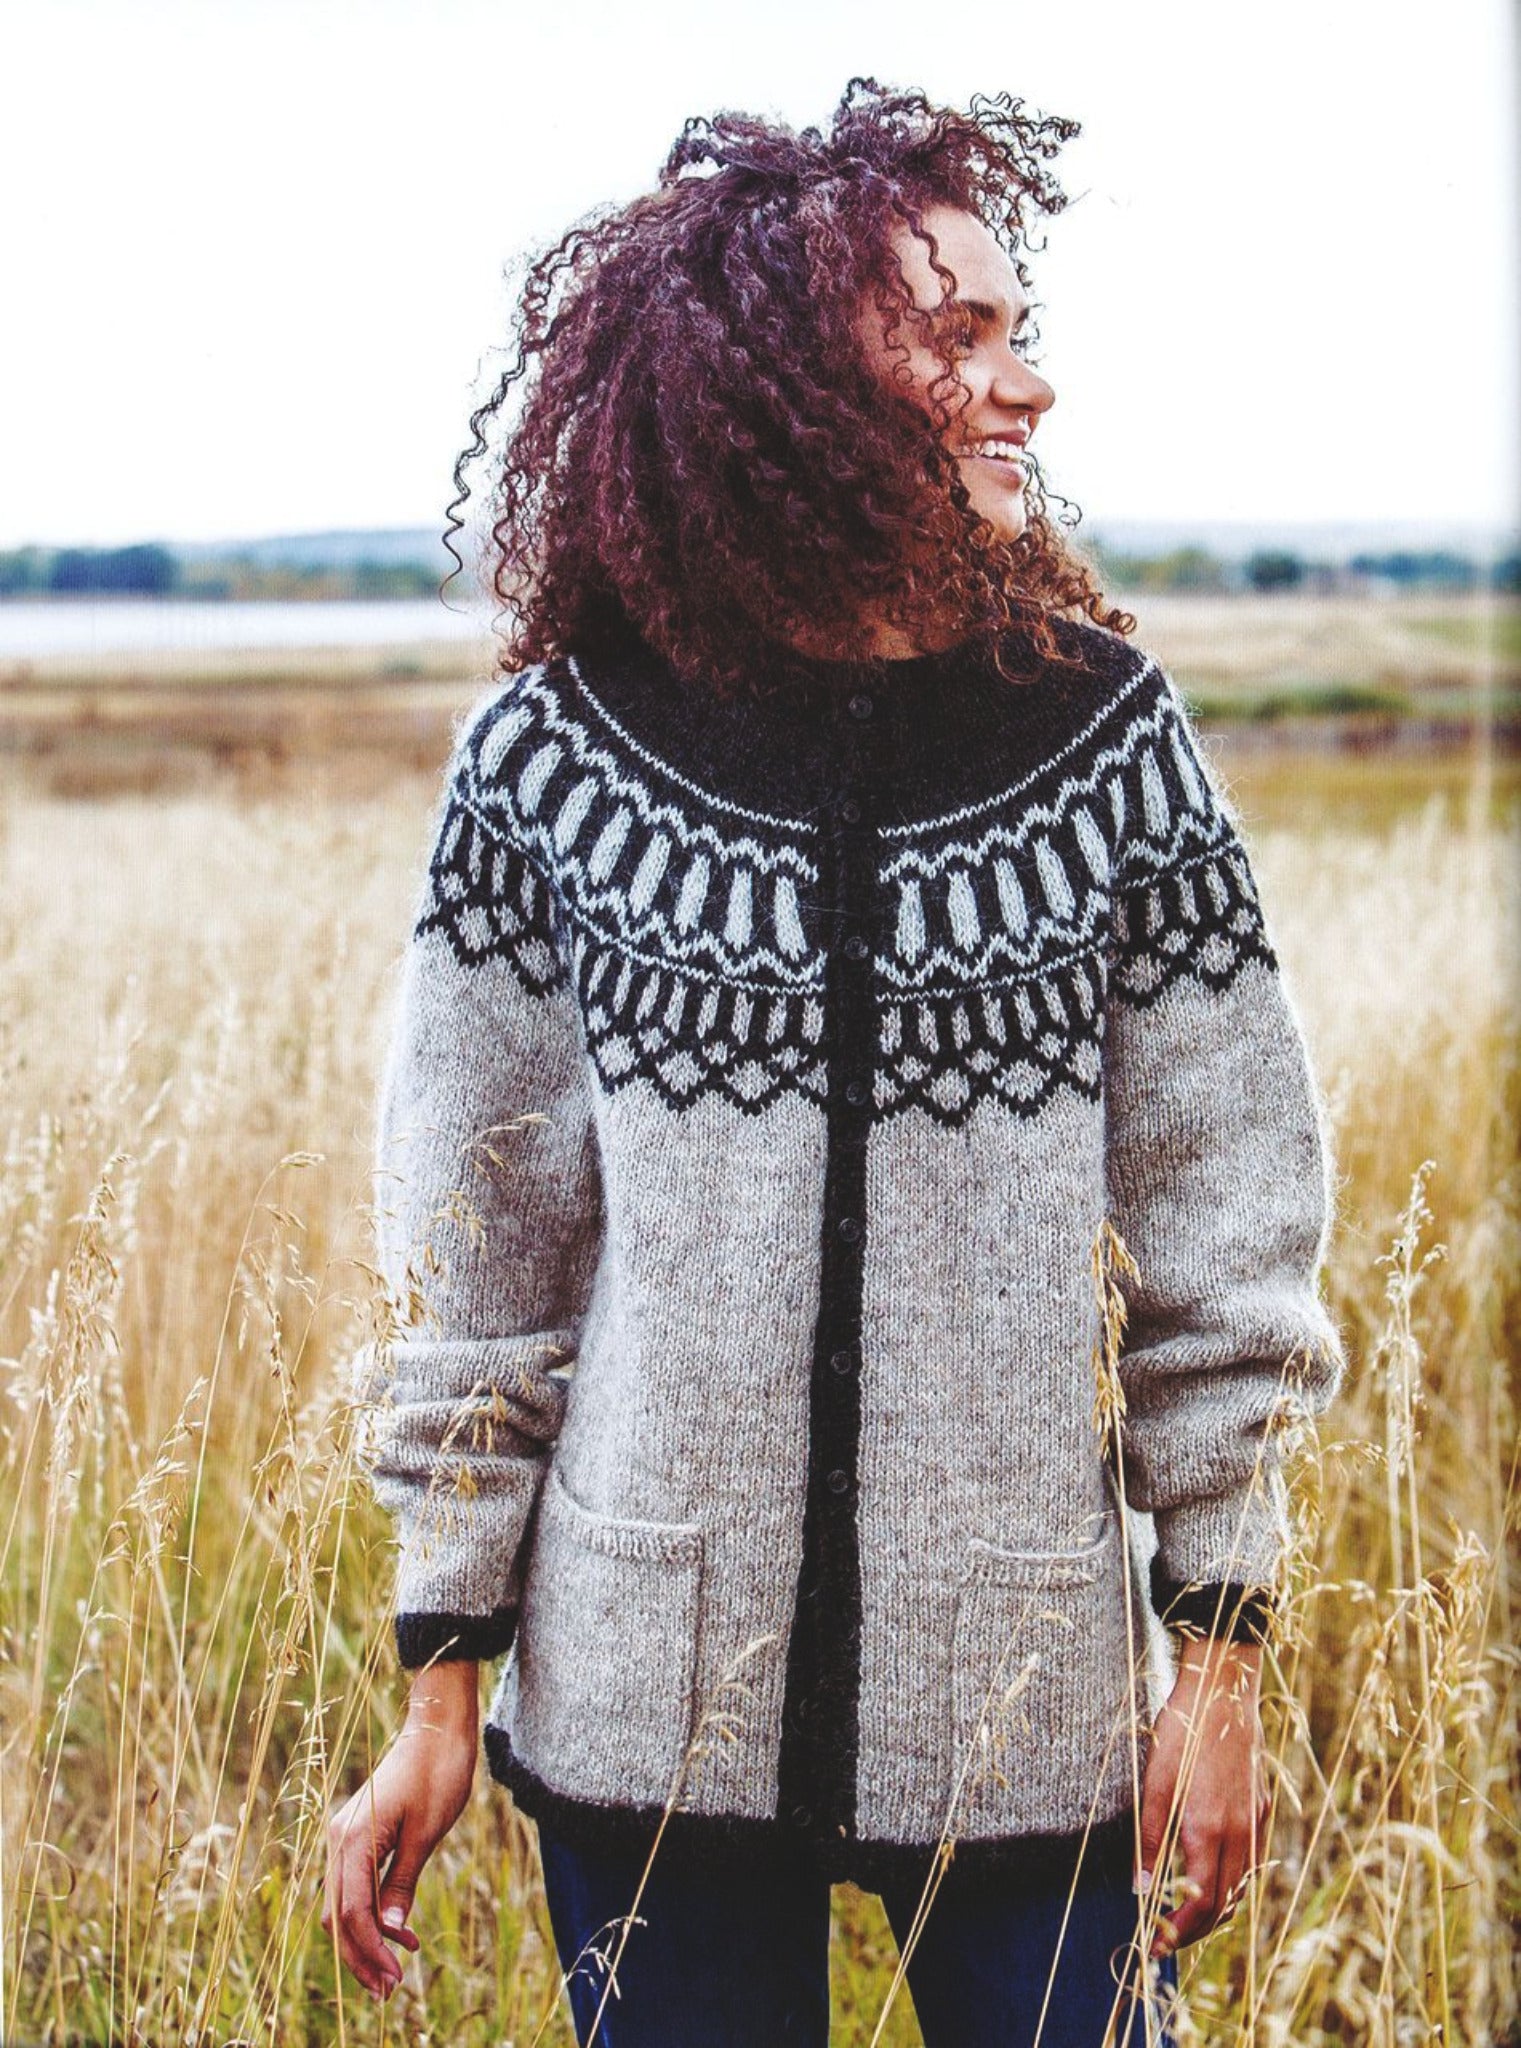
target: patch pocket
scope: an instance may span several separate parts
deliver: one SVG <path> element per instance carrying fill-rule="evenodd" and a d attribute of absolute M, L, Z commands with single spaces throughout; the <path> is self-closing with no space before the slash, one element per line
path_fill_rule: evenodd
<path fill-rule="evenodd" d="M 1113 1804 L 1114 1789 L 1128 1780 L 1132 1686 L 1127 1684 L 1126 1586 L 1118 1524 L 1110 1514 L 1097 1540 L 1080 1550 L 1054 1553 L 1008 1552 L 974 1537 L 969 1543 L 957 1597 L 953 1644 L 952 1689 L 956 1799 L 951 1832 L 966 1838 L 1007 1833 L 1078 1831 Z"/>
<path fill-rule="evenodd" d="M 694 1525 L 624 1521 L 597 1515 L 576 1501 L 553 1466 L 542 1494 L 518 1637 L 516 1695 L 510 1732 L 517 1757 L 546 1783 L 577 1798 L 663 1807 L 690 1739 L 702 1560 L 702 1532 Z"/>

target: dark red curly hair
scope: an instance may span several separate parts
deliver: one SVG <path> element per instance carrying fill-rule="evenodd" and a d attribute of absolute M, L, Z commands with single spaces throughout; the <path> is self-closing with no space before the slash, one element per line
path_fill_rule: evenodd
<path fill-rule="evenodd" d="M 920 214 L 935 203 L 968 210 L 996 236 L 1026 287 L 1030 221 L 1067 203 L 1048 166 L 1078 124 L 1030 112 L 1007 95 L 974 98 L 966 114 L 932 105 L 922 93 L 852 79 L 825 134 L 729 111 L 687 122 L 650 193 L 585 218 L 531 264 L 517 304 L 514 353 L 490 398 L 471 417 L 471 442 L 457 461 L 447 543 L 463 530 L 468 467 L 487 453 L 513 387 L 526 378 L 521 405 L 492 464 L 490 576 L 500 604 L 499 673 L 569 652 L 586 655 L 652 646 L 684 677 L 728 693 L 752 673 L 757 655 L 798 644 L 843 659 L 858 653 L 863 610 L 912 628 L 933 616 L 984 645 L 1005 674 L 1063 657 L 1050 630 L 1054 617 L 1079 613 L 1123 633 L 1135 620 L 1111 608 L 1049 517 L 1038 468 L 1031 467 L 1025 532 L 1009 543 L 971 508 L 958 465 L 940 438 L 957 385 L 951 345 L 913 305 L 889 239 L 905 223 L 926 242 L 937 273 L 950 280 Z M 886 319 L 890 347 L 906 317 L 941 358 L 931 413 L 882 383 L 865 362 L 855 323 L 868 294 Z"/>

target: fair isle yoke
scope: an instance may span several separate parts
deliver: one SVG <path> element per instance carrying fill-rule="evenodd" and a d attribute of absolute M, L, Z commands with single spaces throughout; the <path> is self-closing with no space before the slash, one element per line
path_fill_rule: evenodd
<path fill-rule="evenodd" d="M 762 1109 L 788 1086 L 823 1099 L 825 936 L 814 825 L 749 809 L 692 784 L 633 741 L 570 663 L 595 727 L 565 710 L 557 684 L 541 669 L 489 704 L 468 733 L 432 870 L 433 899 L 422 924 L 446 932 L 462 965 L 499 953 L 533 994 L 551 985 L 559 940 L 547 876 L 556 878 L 589 1050 L 604 1088 L 644 1077 L 674 1109 L 715 1088 L 744 1108 Z M 1117 987 L 1130 1002 L 1148 1002 L 1185 973 L 1223 990 L 1248 958 L 1273 965 L 1249 869 L 1224 806 L 1200 771 L 1175 692 L 1149 659 L 1058 756 L 1014 786 L 943 816 L 883 829 L 887 929 L 874 967 L 884 986 L 874 1104 L 881 1115 L 916 1106 L 953 1125 L 990 1094 L 1020 1114 L 1035 1114 L 1058 1086 L 1098 1098 L 1103 1005 L 1100 953 L 1113 931 Z"/>
<path fill-rule="evenodd" d="M 430 1320 L 398 1339 L 373 1470 L 402 1535 L 395 1632 L 403 1664 L 508 1652 L 484 1731 L 490 1767 L 527 1810 L 590 1838 L 652 1831 L 676 1787 L 679 1835 L 801 1844 L 829 1871 L 862 1879 L 954 1832 L 963 1858 L 1128 1853 L 1130 1791 L 1168 1663 L 1160 1618 L 1250 1636 L 1265 1627 L 1287 1538 L 1278 1416 L 1325 1406 L 1341 1372 L 1340 1344 L 1317 1293 L 1330 1219 L 1329 1160 L 1317 1095 L 1236 823 L 1165 672 L 1112 633 L 1063 625 L 1064 661 L 1015 686 L 964 648 L 892 663 L 758 665 L 753 696 L 726 700 L 685 685 L 655 656 L 550 662 L 504 680 L 461 730 L 402 979 L 381 1101 L 382 1266 L 399 1295 L 423 1286 Z M 1119 1371 L 1127 1409 L 1116 1442 L 1094 1430 L 1092 1244 L 1107 1217 L 1138 1261 Z M 716 1712 L 738 1739 L 702 1740 Z"/>

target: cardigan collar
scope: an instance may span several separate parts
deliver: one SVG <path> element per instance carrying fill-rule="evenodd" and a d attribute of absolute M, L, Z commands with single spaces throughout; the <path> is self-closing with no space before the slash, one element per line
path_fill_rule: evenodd
<path fill-rule="evenodd" d="M 784 816 L 808 817 L 847 784 L 870 787 L 895 816 L 930 815 L 1006 789 L 1044 761 L 1106 694 L 1101 676 L 1046 664 L 1020 682 L 1002 677 L 981 643 L 967 643 L 909 658 L 822 661 L 787 650 L 758 650 L 746 692 L 727 697 L 679 677 L 665 660 L 646 646 L 616 658 L 573 659 L 566 664 L 575 688 L 647 753 L 714 794 Z"/>

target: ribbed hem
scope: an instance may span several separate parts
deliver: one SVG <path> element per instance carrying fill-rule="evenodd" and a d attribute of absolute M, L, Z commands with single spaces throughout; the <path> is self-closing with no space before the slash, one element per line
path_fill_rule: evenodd
<path fill-rule="evenodd" d="M 1179 1584 L 1168 1576 L 1155 1555 L 1150 1566 L 1150 1593 L 1153 1609 L 1167 1626 L 1185 1635 L 1261 1644 L 1269 1640 L 1276 1611 L 1272 1594 L 1265 1588 L 1229 1582 Z"/>
<path fill-rule="evenodd" d="M 517 1609 L 499 1608 L 484 1616 L 425 1613 L 397 1614 L 393 1627 L 399 1663 L 406 1669 L 415 1669 L 437 1661 L 489 1661 L 508 1651 L 516 1633 Z"/>
<path fill-rule="evenodd" d="M 834 1882 L 851 1882 L 865 1890 L 924 1881 L 938 1853 L 937 1843 L 842 1842 L 800 1837 L 775 1819 L 673 1811 L 666 1819 L 659 1852 L 702 1867 L 729 1863 L 734 1857 L 796 1869 L 800 1862 Z M 1134 1865 L 1136 1830 L 1133 1814 L 1127 1812 L 1092 1826 L 1087 1835 L 1043 1834 L 955 1840 L 954 1864 L 961 1875 L 996 1874 L 1005 1881 L 1027 1876 L 1031 1890 L 1046 1891 L 1082 1870 L 1083 1876 L 1128 1890 Z M 662 1821 L 660 1808 L 612 1806 L 580 1800 L 546 1786 L 514 1753 L 506 1730 L 487 1720 L 483 1744 L 492 1778 L 509 1791 L 519 1809 L 569 1845 L 584 1851 L 649 1851 Z"/>

